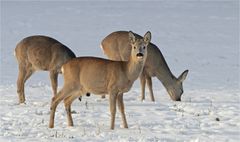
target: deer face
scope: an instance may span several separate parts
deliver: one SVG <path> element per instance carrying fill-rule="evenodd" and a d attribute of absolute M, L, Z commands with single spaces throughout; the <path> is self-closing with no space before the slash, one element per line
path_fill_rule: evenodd
<path fill-rule="evenodd" d="M 176 77 L 174 83 L 172 83 L 170 87 L 168 87 L 167 91 L 169 94 L 172 100 L 177 101 L 181 101 L 181 97 L 184 91 L 183 90 L 183 85 L 182 85 L 184 80 L 185 80 L 188 73 L 188 70 L 185 70 L 177 79 Z"/>
<path fill-rule="evenodd" d="M 132 47 L 131 54 L 134 60 L 139 61 L 144 61 L 146 59 L 147 55 L 147 47 L 150 42 L 151 38 L 151 33 L 148 31 L 144 36 L 142 39 L 137 39 L 134 34 L 130 31 L 129 34 L 129 38 L 131 46 Z"/>
<path fill-rule="evenodd" d="M 172 84 L 172 86 L 168 89 L 167 90 L 168 93 L 173 101 L 181 101 L 181 97 L 183 93 L 183 90 L 182 83 L 175 83 L 177 84 Z"/>

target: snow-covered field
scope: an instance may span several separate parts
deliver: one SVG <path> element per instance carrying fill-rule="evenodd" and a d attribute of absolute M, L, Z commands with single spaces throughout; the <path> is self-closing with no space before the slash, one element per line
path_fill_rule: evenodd
<path fill-rule="evenodd" d="M 208 0 L 192 1 L 135 1 L 91 1 L 45 1 L 41 2 L 27 1 L 23 2 L 1 1 L 1 29 L 0 72 L 0 141 L 111 141 L 191 141 L 196 142 L 201 141 L 240 141 L 240 92 L 239 33 L 239 2 L 231 0 L 227 1 Z M 152 80 L 156 99 L 156 103 L 150 103 L 147 91 L 147 99 L 144 103 L 139 100 L 140 90 L 138 79 L 133 87 L 124 97 L 127 118 L 129 129 L 121 128 L 121 119 L 118 112 L 117 116 L 115 130 L 110 130 L 110 116 L 108 104 L 108 99 L 100 99 L 99 96 L 84 97 L 82 102 L 76 100 L 73 105 L 73 113 L 74 127 L 67 127 L 67 119 L 62 102 L 57 109 L 54 129 L 48 129 L 50 103 L 52 95 L 49 78 L 47 72 L 37 72 L 27 81 L 25 90 L 26 96 L 26 105 L 19 105 L 16 90 L 16 82 L 18 70 L 17 63 L 13 54 L 14 46 L 24 37 L 37 34 L 47 35 L 55 38 L 69 47 L 79 56 L 90 55 L 94 56 L 105 57 L 99 47 L 101 40 L 110 33 L 119 30 L 131 30 L 142 35 L 149 29 L 152 33 L 152 42 L 158 45 L 173 73 L 177 76 L 186 69 L 190 71 L 184 85 L 184 94 L 181 102 L 172 102 L 158 79 Z M 59 89 L 63 83 L 60 75 Z"/>

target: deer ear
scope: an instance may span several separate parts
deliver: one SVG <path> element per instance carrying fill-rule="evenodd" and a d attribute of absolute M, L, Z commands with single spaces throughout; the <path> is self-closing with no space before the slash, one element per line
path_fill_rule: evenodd
<path fill-rule="evenodd" d="M 135 43 L 136 39 L 134 33 L 131 31 L 129 31 L 129 39 L 130 43 Z"/>
<path fill-rule="evenodd" d="M 148 44 L 151 40 L 151 32 L 149 30 L 144 36 L 144 42 L 146 42 Z"/>
<path fill-rule="evenodd" d="M 188 70 L 185 70 L 178 78 L 179 83 L 180 82 L 182 82 L 186 79 L 188 72 Z"/>

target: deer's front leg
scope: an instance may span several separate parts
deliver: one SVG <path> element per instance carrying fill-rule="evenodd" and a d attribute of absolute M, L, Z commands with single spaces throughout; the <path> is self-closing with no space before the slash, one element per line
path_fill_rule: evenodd
<path fill-rule="evenodd" d="M 141 90 L 141 101 L 145 100 L 145 89 L 146 79 L 144 74 L 142 73 L 140 76 Z"/>
<path fill-rule="evenodd" d="M 147 84 L 149 89 L 151 101 L 153 101 L 154 103 L 155 100 L 152 87 L 152 80 L 150 76 L 146 76 Z"/>
<path fill-rule="evenodd" d="M 118 108 L 121 113 L 121 114 L 123 125 L 124 128 L 128 128 L 128 125 L 126 119 L 124 105 L 123 98 L 123 94 L 119 94 L 117 97 L 118 103 Z"/>
<path fill-rule="evenodd" d="M 117 95 L 118 94 L 114 93 L 115 94 L 111 93 L 109 99 L 110 106 L 111 118 L 111 124 L 110 129 L 114 130 L 112 129 L 114 129 L 115 121 L 116 109 L 116 105 Z"/>

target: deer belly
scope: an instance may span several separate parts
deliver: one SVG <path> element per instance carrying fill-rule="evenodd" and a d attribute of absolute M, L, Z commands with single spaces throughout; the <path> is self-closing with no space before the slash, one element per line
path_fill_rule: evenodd
<path fill-rule="evenodd" d="M 103 80 L 99 80 L 92 78 L 93 79 L 89 78 L 88 79 L 84 77 L 84 78 L 79 79 L 81 80 L 81 83 L 86 91 L 94 94 L 107 94 L 108 90 L 107 92 L 107 86 L 105 81 Z"/>
<path fill-rule="evenodd" d="M 104 88 L 106 87 L 98 87 L 100 86 L 96 87 L 91 86 L 86 88 L 84 88 L 88 91 L 86 92 L 90 92 L 96 95 L 101 95 L 106 94 L 109 92 Z"/>

